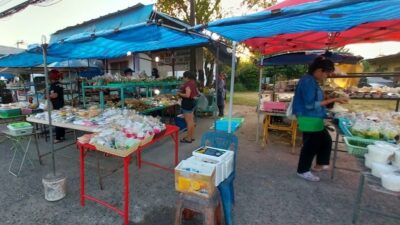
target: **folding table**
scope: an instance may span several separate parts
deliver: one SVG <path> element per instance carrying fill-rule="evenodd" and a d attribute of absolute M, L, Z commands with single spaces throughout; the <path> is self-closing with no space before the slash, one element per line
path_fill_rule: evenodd
<path fill-rule="evenodd" d="M 10 163 L 8 171 L 13 175 L 17 177 L 18 177 L 25 161 L 25 159 L 29 159 L 28 160 L 34 169 L 34 165 L 33 163 L 29 158 L 29 156 L 27 156 L 32 138 L 33 133 L 16 135 L 6 130 L 7 131 L 2 131 L 11 142 L 12 144 L 11 150 L 13 150 L 14 151 L 12 159 Z M 18 167 L 19 168 L 17 173 L 13 172 L 12 169 L 17 152 L 23 153 L 22 154 L 22 160 Z M 25 146 L 24 144 L 24 140 L 27 140 L 27 144 Z"/>

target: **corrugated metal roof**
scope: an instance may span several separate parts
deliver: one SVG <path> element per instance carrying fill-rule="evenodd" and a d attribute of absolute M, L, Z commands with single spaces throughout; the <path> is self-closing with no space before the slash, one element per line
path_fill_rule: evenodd
<path fill-rule="evenodd" d="M 0 45 L 0 56 L 5 55 L 14 54 L 19 53 L 24 51 L 24 49 L 22 49 L 6 46 Z"/>

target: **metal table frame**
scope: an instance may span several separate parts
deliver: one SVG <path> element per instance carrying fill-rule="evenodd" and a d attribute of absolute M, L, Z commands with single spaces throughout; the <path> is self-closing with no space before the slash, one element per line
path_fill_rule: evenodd
<path fill-rule="evenodd" d="M 340 167 L 336 166 L 337 158 L 337 153 L 340 152 L 346 152 L 348 151 L 340 150 L 338 148 L 339 143 L 343 143 L 339 141 L 339 138 L 341 134 L 341 132 L 338 126 L 335 122 L 330 123 L 335 127 L 335 133 L 336 133 L 335 137 L 335 141 L 333 141 L 334 145 L 333 150 L 332 167 L 331 172 L 331 179 L 334 179 L 335 174 L 335 170 L 338 169 L 351 172 L 359 172 L 359 170 L 352 169 L 348 168 Z"/>
<path fill-rule="evenodd" d="M 88 144 L 84 144 L 77 142 L 78 147 L 80 152 L 80 202 L 82 207 L 86 206 L 85 205 L 85 200 L 90 200 L 95 202 L 103 206 L 112 210 L 118 214 L 123 217 L 124 225 L 129 225 L 129 197 L 130 193 L 129 178 L 129 165 L 133 155 L 129 155 L 125 157 L 120 157 L 123 161 L 123 178 L 124 182 L 123 195 L 123 209 L 118 208 L 105 201 L 86 194 L 85 191 L 85 157 L 88 150 L 94 151 L 98 151 L 95 146 Z M 142 163 L 174 173 L 174 170 L 158 164 L 142 160 L 141 154 L 144 149 L 152 144 L 161 140 L 168 136 L 172 137 L 175 143 L 174 156 L 174 166 L 177 166 L 179 162 L 179 150 L 178 143 L 179 128 L 171 125 L 167 125 L 167 131 L 159 137 L 155 138 L 150 142 L 143 146 L 140 146 L 136 152 L 137 156 L 137 162 L 139 171 L 140 170 Z"/>
<path fill-rule="evenodd" d="M 353 207 L 352 224 L 356 224 L 359 218 L 361 212 L 367 212 L 376 214 L 381 216 L 390 218 L 400 220 L 400 216 L 392 214 L 388 214 L 375 209 L 370 208 L 361 206 L 361 202 L 365 188 L 365 184 L 370 187 L 371 190 L 381 193 L 396 197 L 400 200 L 400 192 L 396 192 L 390 191 L 385 189 L 381 186 L 380 179 L 375 177 L 364 167 L 363 162 L 365 160 L 359 159 L 360 164 L 363 169 L 360 173 L 360 179 L 354 205 Z"/>
<path fill-rule="evenodd" d="M 13 134 L 8 131 L 3 131 L 2 133 L 6 135 L 7 138 L 11 141 L 12 145 L 11 150 L 13 150 L 14 151 L 13 156 L 8 169 L 8 172 L 17 177 L 18 177 L 21 171 L 24 164 L 26 158 L 29 161 L 32 166 L 34 169 L 34 165 L 27 154 L 29 150 L 32 138 L 33 133 L 17 135 Z M 23 153 L 22 154 L 22 160 L 19 166 L 18 172 L 16 173 L 12 171 L 12 169 L 17 152 Z M 23 141 L 26 139 L 28 139 L 26 146 L 24 146 Z M 38 153 L 37 151 L 38 155 L 39 157 L 39 151 Z"/>

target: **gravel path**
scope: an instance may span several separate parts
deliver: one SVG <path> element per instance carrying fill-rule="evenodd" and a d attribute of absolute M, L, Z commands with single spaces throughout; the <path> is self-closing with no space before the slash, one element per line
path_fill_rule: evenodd
<path fill-rule="evenodd" d="M 359 178 L 357 173 L 338 171 L 335 179 L 331 180 L 327 174 L 321 173 L 322 182 L 312 183 L 301 180 L 294 174 L 299 154 L 291 154 L 287 138 L 274 134 L 266 148 L 262 148 L 255 142 L 256 122 L 254 108 L 235 105 L 235 114 L 245 116 L 246 122 L 238 132 L 240 146 L 237 165 L 237 177 L 235 182 L 236 204 L 234 208 L 234 222 L 238 225 L 346 225 L 351 223 L 352 208 Z M 21 176 L 17 178 L 8 173 L 9 162 L 12 156 L 9 142 L 0 143 L 0 203 L 0 225 L 101 225 L 122 224 L 122 219 L 113 212 L 92 202 L 87 202 L 86 207 L 82 208 L 79 203 L 79 174 L 78 151 L 73 147 L 57 152 L 56 157 L 57 169 L 67 176 L 68 192 L 66 198 L 57 202 L 47 202 L 44 198 L 44 191 L 40 179 L 51 170 L 50 156 L 44 159 L 45 165 L 40 167 L 33 147 L 29 153 L 35 164 L 35 169 L 23 168 Z M 173 225 L 177 195 L 175 191 L 173 174 L 146 165 L 139 172 L 133 163 L 130 168 L 131 178 L 131 224 L 146 225 Z M 91 194 L 121 206 L 122 192 L 122 169 L 104 179 L 105 190 L 101 191 L 98 186 L 95 167 L 96 159 L 94 152 L 87 157 L 86 182 L 87 191 Z M 363 205 L 398 214 L 400 199 L 373 192 L 367 188 L 363 200 Z M 144 158 L 172 167 L 172 141 L 168 139 L 145 151 Z M 180 160 L 189 157 L 192 151 L 199 143 L 201 133 L 209 129 L 212 119 L 200 118 L 196 129 L 196 143 L 180 145 Z M 398 225 L 399 221 L 392 220 L 368 213 L 362 213 L 358 224 L 369 225 Z M 356 159 L 344 153 L 339 153 L 338 165 L 357 169 Z M 101 165 L 104 170 L 110 170 L 121 165 L 122 160 L 101 157 Z M 199 216 L 192 221 L 185 222 L 186 225 L 202 224 L 202 220 Z M 42 151 L 46 151 L 47 146 L 42 139 L 40 145 Z"/>

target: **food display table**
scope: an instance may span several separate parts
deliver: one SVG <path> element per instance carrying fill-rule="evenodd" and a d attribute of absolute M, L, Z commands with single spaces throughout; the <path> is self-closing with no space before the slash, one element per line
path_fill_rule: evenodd
<path fill-rule="evenodd" d="M 114 206 L 109 203 L 102 200 L 86 194 L 85 191 L 85 158 L 87 150 L 92 151 L 100 151 L 96 147 L 90 144 L 84 144 L 77 142 L 78 147 L 80 152 L 80 200 L 81 206 L 85 206 L 85 200 L 90 200 L 95 202 L 103 206 L 112 210 L 124 218 L 124 225 L 129 225 L 129 197 L 130 193 L 129 180 L 129 165 L 132 158 L 132 154 L 125 157 L 116 156 L 122 158 L 123 162 L 124 179 L 123 200 L 123 209 L 118 208 Z M 143 161 L 141 155 L 143 150 L 147 147 L 167 137 L 172 137 L 174 141 L 175 145 L 174 154 L 174 167 L 178 165 L 179 160 L 178 156 L 179 156 L 178 140 L 179 128 L 171 125 L 167 125 L 165 130 L 160 136 L 156 137 L 150 142 L 144 145 L 139 147 L 136 151 L 138 168 L 141 168 L 142 163 L 162 169 L 173 173 L 175 169 L 171 169 L 161 165 L 151 162 Z"/>
<path fill-rule="evenodd" d="M 272 120 L 272 117 L 276 116 L 277 117 L 286 117 L 286 114 L 282 113 L 275 113 L 265 112 L 264 122 L 263 127 L 263 137 L 262 146 L 263 146 L 268 142 L 269 130 L 274 130 L 283 131 L 289 133 L 291 136 L 292 153 L 296 152 L 295 151 L 295 147 L 297 134 L 297 121 L 295 120 L 291 120 L 291 122 L 289 125 L 279 124 L 274 124 Z"/>
<path fill-rule="evenodd" d="M 52 126 L 55 126 L 70 129 L 74 132 L 75 140 L 77 139 L 76 131 L 81 131 L 85 132 L 94 133 L 98 132 L 102 129 L 99 127 L 92 127 L 77 125 L 66 123 L 52 122 Z M 37 119 L 33 117 L 27 117 L 26 121 L 37 124 L 49 125 L 49 121 L 45 120 Z M 42 157 L 49 155 L 52 152 L 47 152 L 42 154 L 39 149 L 37 144 L 36 144 L 36 148 L 39 155 L 39 160 L 41 165 L 42 163 Z M 70 143 L 60 147 L 54 149 L 54 151 L 58 151 L 64 149 L 69 146 L 74 145 L 75 145 L 75 141 L 72 143 Z M 35 143 L 39 143 L 38 142 L 38 136 L 36 132 L 37 131 L 34 131 Z"/>

